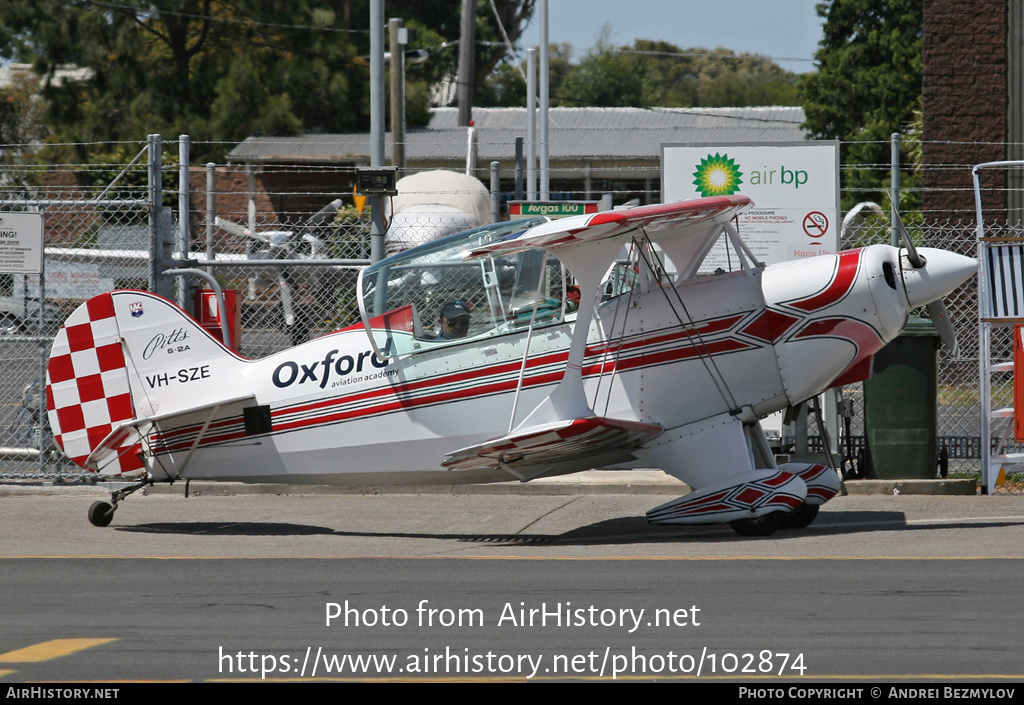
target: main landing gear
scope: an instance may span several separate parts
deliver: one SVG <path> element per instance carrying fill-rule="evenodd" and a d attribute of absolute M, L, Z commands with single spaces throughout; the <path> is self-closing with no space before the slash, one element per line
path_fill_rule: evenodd
<path fill-rule="evenodd" d="M 818 515 L 819 505 L 804 504 L 790 513 L 782 512 L 773 512 L 757 518 L 749 519 L 741 519 L 730 522 L 730 527 L 738 534 L 745 537 L 770 536 L 780 529 L 799 529 L 808 528 Z"/>
<path fill-rule="evenodd" d="M 88 518 L 90 523 L 97 527 L 106 527 L 111 523 L 115 511 L 119 502 L 129 495 L 139 490 L 152 483 L 150 479 L 146 478 L 137 483 L 118 490 L 111 493 L 111 503 L 100 501 L 94 502 L 90 507 L 88 511 Z"/>

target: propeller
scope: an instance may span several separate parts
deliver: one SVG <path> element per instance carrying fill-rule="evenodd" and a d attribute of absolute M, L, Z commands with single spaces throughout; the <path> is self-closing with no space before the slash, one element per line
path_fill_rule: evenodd
<path fill-rule="evenodd" d="M 958 346 L 955 331 L 949 318 L 948 311 L 942 298 L 928 303 L 925 307 L 936 328 L 938 335 L 953 357 L 958 356 Z M 906 251 L 906 258 L 909 264 L 915 269 L 924 269 L 927 264 L 927 259 L 918 252 L 898 211 L 894 210 L 896 217 L 897 226 L 900 232 Z"/>
<path fill-rule="evenodd" d="M 252 255 L 254 259 L 262 260 L 275 259 L 324 259 L 329 257 L 327 245 L 315 234 L 317 229 L 333 220 L 342 204 L 342 199 L 335 199 L 315 213 L 297 231 L 275 230 L 259 232 L 255 230 L 255 211 L 254 202 L 250 200 L 248 215 L 249 227 L 245 227 L 226 219 L 218 217 L 214 220 L 216 226 L 232 234 L 257 241 L 265 247 Z M 286 325 L 292 332 L 293 344 L 304 342 L 308 333 L 307 326 L 299 325 L 292 293 L 292 276 L 286 267 L 280 267 L 276 276 Z M 319 277 L 315 280 L 306 282 L 313 289 L 317 288 Z M 263 276 L 258 276 L 257 281 L 267 281 Z"/>

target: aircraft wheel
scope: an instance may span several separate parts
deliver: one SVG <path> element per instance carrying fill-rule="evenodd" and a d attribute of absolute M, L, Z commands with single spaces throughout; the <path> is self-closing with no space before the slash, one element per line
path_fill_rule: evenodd
<path fill-rule="evenodd" d="M 732 521 L 729 525 L 735 532 L 741 536 L 769 536 L 777 531 L 783 524 L 786 514 L 783 512 L 772 512 L 761 517 L 750 519 L 743 519 Z"/>
<path fill-rule="evenodd" d="M 88 518 L 91 524 L 97 527 L 106 527 L 111 523 L 114 513 L 114 509 L 112 505 L 106 502 L 98 501 L 91 505 L 88 511 Z"/>
<path fill-rule="evenodd" d="M 21 333 L 21 327 L 18 321 L 18 319 L 10 314 L 0 315 L 0 335 L 6 336 L 15 335 Z"/>
<path fill-rule="evenodd" d="M 811 505 L 806 503 L 792 512 L 783 516 L 782 528 L 788 528 L 803 529 L 808 527 L 817 517 L 820 505 Z"/>

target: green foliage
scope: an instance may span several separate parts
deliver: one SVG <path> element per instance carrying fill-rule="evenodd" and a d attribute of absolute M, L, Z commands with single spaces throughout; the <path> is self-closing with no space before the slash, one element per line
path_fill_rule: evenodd
<path fill-rule="evenodd" d="M 644 63 L 631 54 L 620 53 L 611 45 L 607 30 L 578 64 L 565 78 L 556 94 L 559 104 L 567 106 L 636 107 L 649 107 L 644 101 L 643 84 L 647 78 Z"/>
<path fill-rule="evenodd" d="M 712 107 L 797 104 L 796 75 L 784 70 L 766 57 L 749 54 L 737 54 L 728 49 L 681 48 L 668 42 L 639 39 L 630 46 L 615 46 L 610 39 L 610 30 L 607 25 L 600 38 L 578 63 L 571 63 L 572 47 L 566 44 L 552 46 L 549 63 L 551 79 L 550 90 L 552 105 L 618 107 Z M 525 85 L 518 68 L 503 63 L 485 84 L 478 101 L 481 105 L 504 106 L 525 106 Z"/>
<path fill-rule="evenodd" d="M 343 0 L 128 0 L 118 3 L 69 3 L 64 0 L 4 0 L 0 5 L 0 55 L 31 63 L 42 78 L 43 118 L 54 142 L 85 144 L 101 141 L 133 141 L 152 133 L 192 136 L 195 161 L 219 161 L 232 143 L 251 135 L 288 135 L 300 132 L 346 132 L 368 129 L 369 114 L 368 63 L 363 59 L 369 52 L 368 3 Z M 432 49 L 430 62 L 408 66 L 410 124 L 425 122 L 429 84 L 454 72 L 455 53 L 443 46 L 456 46 L 460 0 L 437 0 L 429 4 L 411 0 L 388 0 L 388 16 L 401 17 L 418 32 L 410 48 Z M 477 71 L 482 80 L 506 53 L 489 0 L 477 0 Z M 516 42 L 532 12 L 535 0 L 494 0 L 511 42 Z M 59 80 L 59 70 L 66 66 L 82 67 L 88 73 L 74 80 Z M 88 152 L 83 148 L 75 161 L 85 161 Z"/>
<path fill-rule="evenodd" d="M 32 98 L 38 89 L 38 80 L 33 77 L 26 77 L 14 81 L 11 85 L 0 88 L 0 146 L 17 146 L 28 145 L 45 137 L 46 129 L 42 122 L 41 107 L 40 102 Z M 0 155 L 10 156 L 11 150 L 0 147 Z"/>
<path fill-rule="evenodd" d="M 524 59 L 517 64 L 507 60 L 497 65 L 495 69 L 478 89 L 476 99 L 478 105 L 489 107 L 525 107 L 527 100 L 526 82 L 525 78 L 527 63 Z M 573 52 L 572 46 L 568 43 L 550 44 L 548 62 L 549 90 L 553 104 L 557 104 L 557 96 L 560 92 L 562 83 L 567 75 L 574 70 L 571 60 Z"/>
<path fill-rule="evenodd" d="M 805 127 L 817 138 L 843 140 L 841 162 L 852 167 L 844 170 L 844 208 L 859 200 L 879 200 L 888 177 L 886 166 L 890 161 L 890 134 L 905 131 L 912 122 L 921 97 L 922 48 L 922 3 L 918 0 L 833 0 L 818 4 L 817 11 L 824 20 L 824 36 L 817 51 L 818 71 L 801 76 L 798 87 L 806 115 Z M 902 185 L 912 187 L 916 177 L 910 172 L 900 178 Z"/>

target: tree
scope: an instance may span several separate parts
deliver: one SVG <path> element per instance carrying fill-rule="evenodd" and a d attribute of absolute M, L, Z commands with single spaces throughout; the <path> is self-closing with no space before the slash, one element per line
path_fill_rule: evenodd
<path fill-rule="evenodd" d="M 47 133 L 41 118 L 41 102 L 35 99 L 38 89 L 38 80 L 34 75 L 27 74 L 20 76 L 16 75 L 8 86 L 0 87 L 0 155 L 11 158 L 15 153 L 19 154 L 33 143 L 41 142 Z M 3 163 L 11 163 L 6 158 Z"/>
<path fill-rule="evenodd" d="M 842 140 L 841 157 L 843 165 L 864 165 L 844 172 L 844 207 L 852 206 L 856 201 L 878 199 L 888 179 L 888 170 L 880 171 L 876 165 L 887 165 L 890 160 L 890 134 L 908 130 L 920 101 L 922 68 L 922 3 L 918 0 L 835 0 L 818 4 L 817 12 L 824 20 L 824 35 L 816 55 L 819 71 L 801 76 L 798 86 L 806 116 L 805 126 L 815 138 Z M 913 175 L 908 172 L 906 184 L 913 184 Z"/>
<path fill-rule="evenodd" d="M 369 67 L 359 58 L 369 54 L 368 3 L 347 0 L 124 0 L 116 4 L 93 0 L 4 0 L 0 5 L 0 55 L 32 63 L 41 78 L 41 93 L 46 102 L 45 120 L 55 142 L 81 143 L 112 140 L 140 140 L 148 133 L 192 135 L 197 160 L 219 159 L 228 147 L 217 142 L 236 141 L 253 134 L 286 135 L 304 131 L 341 132 L 367 129 L 369 121 Z M 458 0 L 439 0 L 428 5 L 414 0 L 393 0 L 387 8 L 391 16 L 408 18 L 407 24 L 422 30 L 412 49 L 428 45 L 436 50 L 429 65 L 410 67 L 411 95 L 426 103 L 427 83 L 448 71 L 445 47 L 458 38 Z M 489 0 L 478 0 L 478 75 L 487 75 L 505 52 Z M 533 8 L 534 0 L 494 0 L 510 41 L 517 40 Z M 88 70 L 85 77 L 72 81 L 55 81 L 58 69 L 69 64 Z M 409 114 L 424 116 L 419 105 Z"/>
<path fill-rule="evenodd" d="M 734 52 L 728 49 L 682 48 L 668 42 L 638 39 L 630 46 L 613 47 L 607 27 L 596 44 L 579 63 L 571 68 L 556 95 L 562 105 L 618 107 L 715 107 L 765 105 L 791 105 L 796 103 L 796 75 L 786 71 L 764 56 Z"/>
<path fill-rule="evenodd" d="M 56 0 L 11 0 L 0 5 L 0 53 L 32 62 L 42 78 L 42 92 L 47 108 L 46 119 L 56 141 L 138 140 L 148 133 L 191 134 L 196 141 L 237 139 L 259 131 L 286 135 L 305 125 L 335 129 L 355 126 L 348 78 L 355 42 L 337 39 L 337 32 L 315 31 L 332 27 L 335 18 L 301 1 L 291 3 L 242 0 L 154 0 L 129 4 L 86 3 L 72 5 Z M 86 77 L 76 80 L 54 81 L 58 69 L 67 64 L 87 69 Z"/>
<path fill-rule="evenodd" d="M 500 63 L 477 90 L 476 103 L 481 106 L 494 107 L 522 107 L 526 105 L 527 96 L 525 76 L 527 61 L 524 59 L 516 63 L 508 55 L 505 61 Z M 549 51 L 548 73 L 550 96 L 556 96 L 564 79 L 573 69 L 571 62 L 573 48 L 569 43 L 550 44 Z"/>

